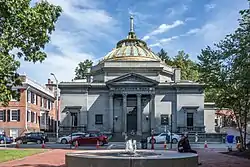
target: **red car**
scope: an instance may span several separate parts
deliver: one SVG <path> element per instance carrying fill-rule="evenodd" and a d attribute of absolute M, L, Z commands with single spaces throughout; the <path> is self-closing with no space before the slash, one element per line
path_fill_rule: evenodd
<path fill-rule="evenodd" d="M 85 134 L 81 136 L 76 138 L 69 142 L 70 143 L 72 143 L 72 145 L 75 145 L 77 140 L 78 143 L 78 146 L 83 145 L 96 145 L 97 143 L 97 141 L 99 141 L 99 145 L 102 146 L 108 143 L 108 137 L 102 134 L 98 133 L 88 133 L 90 134 Z"/>

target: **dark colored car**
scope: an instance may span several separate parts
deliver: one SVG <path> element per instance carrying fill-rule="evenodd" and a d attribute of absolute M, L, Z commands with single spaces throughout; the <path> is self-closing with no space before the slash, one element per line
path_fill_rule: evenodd
<path fill-rule="evenodd" d="M 42 132 L 32 132 L 28 133 L 24 133 L 26 134 L 23 136 L 17 137 L 15 140 L 15 141 L 23 144 L 27 144 L 29 142 L 37 142 L 35 143 L 40 144 L 44 142 L 45 143 L 49 141 L 46 135 Z"/>
<path fill-rule="evenodd" d="M 2 134 L 0 134 L 0 144 L 4 144 L 6 139 L 6 144 L 9 144 L 13 142 L 13 138 L 11 137 L 6 136 L 6 137 Z"/>
<path fill-rule="evenodd" d="M 99 141 L 99 145 L 103 146 L 104 145 L 108 143 L 108 137 L 100 133 L 90 133 L 83 135 L 74 139 L 71 141 L 69 142 L 72 143 L 74 145 L 75 145 L 77 140 L 79 146 L 82 145 L 96 145 L 97 143 L 97 141 Z"/>

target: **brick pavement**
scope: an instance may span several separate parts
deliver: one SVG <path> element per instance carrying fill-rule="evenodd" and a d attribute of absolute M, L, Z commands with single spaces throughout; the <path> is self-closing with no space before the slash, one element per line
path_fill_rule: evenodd
<path fill-rule="evenodd" d="M 0 167 L 65 167 L 65 155 L 67 152 L 71 152 L 71 150 L 61 150 L 57 149 L 59 150 L 52 150 L 45 153 L 35 155 L 18 160 L 2 163 L 1 162 Z M 250 160 L 218 153 L 214 151 L 201 149 L 197 150 L 199 154 L 199 161 L 203 163 L 201 167 L 249 167 L 250 161 Z"/>

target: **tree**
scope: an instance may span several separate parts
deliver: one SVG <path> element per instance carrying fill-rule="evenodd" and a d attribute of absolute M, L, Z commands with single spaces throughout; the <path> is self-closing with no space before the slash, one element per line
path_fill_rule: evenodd
<path fill-rule="evenodd" d="M 216 47 L 214 50 L 209 47 L 203 50 L 200 56 L 198 56 L 199 64 L 200 80 L 206 83 L 206 88 L 214 90 L 213 95 L 213 99 L 218 107 L 224 107 L 229 108 L 233 110 L 236 117 L 237 124 L 240 132 L 241 141 L 245 150 L 246 146 L 246 133 L 243 134 L 243 130 L 246 132 L 247 122 L 250 106 L 250 77 L 249 73 L 250 67 L 250 9 L 239 11 L 242 17 L 239 21 L 239 28 L 237 28 L 235 32 L 227 36 L 219 43 L 215 45 Z"/>
<path fill-rule="evenodd" d="M 182 80 L 186 80 L 197 81 L 199 76 L 198 73 L 197 64 L 188 57 L 190 56 L 183 51 L 178 51 L 178 54 L 173 58 L 172 62 L 172 66 L 176 67 L 181 69 L 181 78 Z"/>
<path fill-rule="evenodd" d="M 190 56 L 183 51 L 179 51 L 177 55 L 175 57 L 171 58 L 168 56 L 167 52 L 163 49 L 161 49 L 157 54 L 161 59 L 164 62 L 168 65 L 171 66 L 182 69 L 181 70 L 181 78 L 182 80 L 186 80 L 197 81 L 198 79 L 198 73 L 197 64 L 188 57 Z"/>
<path fill-rule="evenodd" d="M 14 91 L 13 87 L 21 84 L 21 80 L 18 75 L 17 70 L 20 66 L 20 61 L 18 60 L 22 58 L 26 61 L 32 62 L 34 63 L 38 61 L 42 62 L 46 58 L 46 54 L 43 49 L 45 48 L 45 44 L 49 42 L 51 33 L 55 30 L 55 23 L 60 15 L 62 10 L 59 6 L 55 6 L 45 1 L 37 2 L 32 8 L 30 5 L 30 0 L 0 0 L 0 68 L 0 101 L 4 105 L 8 105 L 8 103 L 12 97 L 19 97 L 19 94 Z"/>
<path fill-rule="evenodd" d="M 75 78 L 73 79 L 86 79 L 86 75 L 88 72 L 88 70 L 91 66 L 92 68 L 93 62 L 91 60 L 87 59 L 84 61 L 79 63 L 75 70 Z"/>
<path fill-rule="evenodd" d="M 166 63 L 166 64 L 171 66 L 172 65 L 172 61 L 170 57 L 169 57 L 167 52 L 163 49 L 161 49 L 157 54 L 161 59 L 162 61 Z"/>

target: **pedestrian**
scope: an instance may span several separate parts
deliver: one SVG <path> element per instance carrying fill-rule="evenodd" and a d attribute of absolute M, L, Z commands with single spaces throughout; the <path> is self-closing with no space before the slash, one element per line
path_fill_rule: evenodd
<path fill-rule="evenodd" d="M 183 153 L 192 153 L 197 154 L 197 151 L 192 149 L 189 142 L 188 135 L 189 134 L 185 133 L 183 134 L 182 135 L 180 141 L 178 143 L 178 152 Z M 201 163 L 198 163 L 198 165 L 201 165 Z"/>

